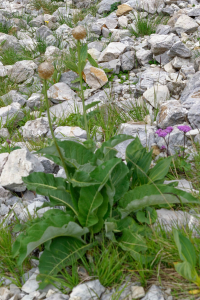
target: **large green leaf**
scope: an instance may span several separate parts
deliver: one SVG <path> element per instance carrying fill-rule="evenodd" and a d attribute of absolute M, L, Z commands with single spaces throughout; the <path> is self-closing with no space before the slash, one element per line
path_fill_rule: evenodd
<path fill-rule="evenodd" d="M 53 174 L 49 174 L 38 172 L 39 173 L 35 172 L 28 175 L 30 176 L 24 177 L 22 178 L 24 182 L 27 186 L 27 189 L 34 191 L 39 194 L 44 195 L 49 197 L 52 205 L 62 206 L 66 206 L 67 207 L 71 210 L 77 215 L 78 206 L 77 201 L 73 201 L 69 188 L 69 185 L 67 184 L 65 179 L 57 177 L 54 177 Z"/>
<path fill-rule="evenodd" d="M 126 151 L 126 157 L 127 165 L 129 169 L 134 169 L 135 167 L 135 165 L 141 157 L 142 154 L 142 157 L 144 152 L 145 154 L 145 149 L 142 145 L 139 138 L 137 137 L 127 146 Z"/>
<path fill-rule="evenodd" d="M 129 229 L 125 229 L 121 232 L 123 232 L 122 236 L 118 239 L 119 245 L 123 250 L 133 252 L 144 252 L 147 250 L 147 246 L 145 240 L 141 235 L 136 232 L 136 233 Z"/>
<path fill-rule="evenodd" d="M 85 44 L 81 46 L 80 57 L 81 62 L 85 62 L 87 58 L 87 54 L 88 56 L 87 52 L 88 48 L 87 44 Z"/>
<path fill-rule="evenodd" d="M 195 269 L 189 262 L 185 261 L 181 263 L 176 263 L 175 266 L 176 271 L 182 276 L 188 280 L 190 281 L 197 282 L 198 280 L 198 275 Z"/>
<path fill-rule="evenodd" d="M 114 158 L 98 166 L 95 170 L 90 173 L 90 177 L 98 182 L 98 185 L 94 186 L 84 187 L 81 188 L 79 202 L 78 201 L 79 211 L 79 215 L 78 217 L 80 222 L 82 226 L 90 227 L 95 225 L 98 221 L 97 211 L 95 210 L 101 206 L 103 202 L 103 198 L 101 194 L 100 195 L 100 191 L 109 179 L 111 174 L 113 170 L 121 161 L 121 159 L 115 158 Z"/>
<path fill-rule="evenodd" d="M 79 202 L 78 201 L 79 211 L 78 218 L 81 225 L 84 226 L 89 227 L 94 226 L 97 222 L 98 224 L 98 218 L 96 212 L 97 208 L 100 207 L 103 202 L 103 198 L 100 192 L 99 191 L 99 185 L 95 186 L 85 187 L 81 188 Z"/>
<path fill-rule="evenodd" d="M 93 152 L 88 149 L 83 145 L 77 142 L 73 141 L 57 141 L 58 145 L 60 148 L 64 157 L 66 163 L 70 165 L 71 167 L 78 168 L 82 165 L 93 162 L 93 161 L 95 157 L 93 153 Z M 53 145 L 40 150 L 37 152 L 43 154 L 48 155 L 49 158 L 51 155 L 59 157 L 59 155 L 55 145 Z"/>
<path fill-rule="evenodd" d="M 71 70 L 76 73 L 78 73 L 78 68 L 76 64 L 74 62 L 70 61 L 65 61 L 65 66 L 66 68 Z"/>
<path fill-rule="evenodd" d="M 97 69 L 99 67 L 97 63 L 88 52 L 88 60 L 92 66 L 96 67 Z"/>
<path fill-rule="evenodd" d="M 141 158 L 137 164 L 136 168 L 137 180 L 141 185 L 146 184 L 148 182 L 147 171 L 149 170 L 152 159 L 152 151 L 151 151 L 147 153 Z"/>
<path fill-rule="evenodd" d="M 196 256 L 195 249 L 193 245 L 188 238 L 183 235 L 177 230 L 174 229 L 173 232 L 175 242 L 179 252 L 179 255 L 182 261 L 185 261 L 188 262 L 194 269 L 196 265 Z"/>
<path fill-rule="evenodd" d="M 121 161 L 114 169 L 111 174 L 110 179 L 112 186 L 115 190 L 114 198 L 114 202 L 118 201 L 128 190 L 129 188 L 129 179 L 127 175 L 129 172 L 129 170 L 127 166 Z"/>
<path fill-rule="evenodd" d="M 43 253 L 40 258 L 39 267 L 40 275 L 37 276 L 37 280 L 42 280 L 42 282 L 38 288 L 42 289 L 48 284 L 53 282 L 52 276 L 56 276 L 59 272 L 67 266 L 71 265 L 78 259 L 84 255 L 87 250 L 94 246 L 91 244 L 85 244 L 81 241 L 72 237 L 58 237 L 52 241 L 49 251 L 45 249 Z"/>
<path fill-rule="evenodd" d="M 167 174 L 169 170 L 169 169 L 172 159 L 173 158 L 169 157 L 161 161 L 156 164 L 150 171 L 148 175 L 148 177 L 151 179 L 148 179 L 150 184 L 151 182 L 152 184 L 152 180 L 154 182 L 158 180 L 163 180 L 164 178 Z"/>
<path fill-rule="evenodd" d="M 128 135 L 120 134 L 113 137 L 109 140 L 103 143 L 102 144 L 100 148 L 96 151 L 95 155 L 97 159 L 102 159 L 105 161 L 106 161 L 112 158 L 117 154 L 117 150 L 113 148 L 117 145 L 123 142 L 124 141 L 131 139 L 133 139 L 133 137 Z"/>
<path fill-rule="evenodd" d="M 171 186 L 166 185 L 162 184 L 158 185 L 150 185 L 146 184 L 146 185 L 139 186 L 130 191 L 128 191 L 120 201 L 120 206 L 119 210 L 123 218 L 132 212 L 136 210 L 142 209 L 149 206 L 162 204 L 175 203 L 199 203 L 199 200 L 197 199 L 189 193 L 177 189 Z"/>
<path fill-rule="evenodd" d="M 16 240 L 13 246 L 13 255 L 15 256 L 19 255 L 18 262 L 20 266 L 26 257 L 36 248 L 40 245 L 53 239 L 62 236 L 69 236 L 74 237 L 81 240 L 81 236 L 88 232 L 88 228 L 83 228 L 74 222 L 74 219 L 70 216 L 66 214 L 62 216 L 60 215 L 50 216 L 52 217 L 48 219 L 44 219 L 27 229 L 26 234 L 22 233 Z"/>

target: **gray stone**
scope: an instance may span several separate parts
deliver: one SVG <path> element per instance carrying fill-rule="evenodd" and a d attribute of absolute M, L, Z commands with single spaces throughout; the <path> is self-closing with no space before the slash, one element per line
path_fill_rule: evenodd
<path fill-rule="evenodd" d="M 12 197 L 12 195 L 10 191 L 5 189 L 1 186 L 0 187 L 0 203 L 3 202 L 5 202 L 6 201 Z"/>
<path fill-rule="evenodd" d="M 72 4 L 76 6 L 78 8 L 88 8 L 90 6 L 91 2 L 91 0 L 72 0 Z"/>
<path fill-rule="evenodd" d="M 10 134 L 7 128 L 1 128 L 0 131 L 0 137 L 2 138 L 6 138 L 6 139 L 10 137 Z"/>
<path fill-rule="evenodd" d="M 36 36 L 41 39 L 44 40 L 49 36 L 53 34 L 53 33 L 47 26 L 43 25 L 41 27 L 36 30 Z"/>
<path fill-rule="evenodd" d="M 34 27 L 39 27 L 43 25 L 44 23 L 44 16 L 42 15 L 40 15 L 38 16 L 29 22 L 29 26 Z"/>
<path fill-rule="evenodd" d="M 173 45 L 175 41 L 174 34 L 168 35 L 152 34 L 149 39 L 148 42 L 149 43 L 151 47 L 151 51 L 156 55 L 161 54 L 165 52 L 170 49 Z"/>
<path fill-rule="evenodd" d="M 129 71 L 133 69 L 135 64 L 135 52 L 133 51 L 128 51 L 126 52 L 120 56 L 121 64 L 121 68 L 123 72 L 125 71 Z"/>
<path fill-rule="evenodd" d="M 171 30 L 171 26 L 167 25 L 159 24 L 156 30 L 156 34 L 165 35 L 169 34 Z"/>
<path fill-rule="evenodd" d="M 89 281 L 85 283 L 81 284 L 80 284 L 74 288 L 73 289 L 71 294 L 70 295 L 70 299 L 68 300 L 71 300 L 76 297 L 80 297 L 80 300 L 98 300 L 104 292 L 105 291 L 105 287 L 103 287 L 99 281 L 100 280 L 96 280 L 92 281 Z"/>
<path fill-rule="evenodd" d="M 13 151 L 9 154 L 9 155 L 7 160 L 2 171 L 0 178 L 0 184 L 4 187 L 10 190 L 18 192 L 24 191 L 26 190 L 26 186 L 21 178 L 27 176 L 31 173 L 34 172 L 41 172 L 45 171 L 42 165 L 36 157 L 27 150 L 23 149 L 18 149 Z"/>
<path fill-rule="evenodd" d="M 77 85 L 80 85 L 76 83 L 72 83 L 72 81 L 73 81 L 78 78 L 78 77 L 77 73 L 74 72 L 70 70 L 70 71 L 62 73 L 61 77 L 59 81 L 60 82 L 62 82 L 66 84 L 71 88 L 72 87 L 77 87 Z"/>
<path fill-rule="evenodd" d="M 180 100 L 182 104 L 186 104 L 185 103 L 192 100 L 194 105 L 195 102 L 200 100 L 197 99 L 200 99 L 200 71 L 196 73 L 187 81 L 187 84 L 181 96 Z M 190 102 L 190 107 L 187 108 L 191 108 L 191 104 Z"/>
<path fill-rule="evenodd" d="M 93 48 L 99 51 L 100 53 L 103 49 L 104 43 L 100 41 L 95 41 L 88 44 L 88 49 L 93 49 Z"/>
<path fill-rule="evenodd" d="M 13 295 L 13 293 L 6 288 L 4 287 L 0 287 L 0 299 L 3 300 L 9 300 Z"/>
<path fill-rule="evenodd" d="M 116 59 L 125 51 L 126 47 L 127 46 L 120 42 L 111 42 L 102 52 L 99 58 L 98 62 L 105 62 L 110 61 Z"/>
<path fill-rule="evenodd" d="M 1 98 L 5 104 L 6 105 L 8 105 L 14 102 L 19 103 L 22 107 L 26 102 L 26 98 L 22 97 L 24 96 L 22 95 L 16 91 L 14 90 L 12 90 L 6 94 L 2 96 L 1 97 Z"/>
<path fill-rule="evenodd" d="M 171 59 L 168 55 L 168 51 L 165 52 L 159 55 L 154 55 L 153 57 L 156 61 L 162 65 L 165 65 L 171 61 Z"/>
<path fill-rule="evenodd" d="M 44 172 L 47 173 L 54 173 L 57 168 L 57 165 L 52 161 L 45 157 L 40 157 L 38 158 L 39 160 L 42 164 L 44 168 Z"/>
<path fill-rule="evenodd" d="M 190 17 L 196 17 L 200 16 L 200 7 L 197 7 L 190 9 L 188 13 L 186 14 Z"/>
<path fill-rule="evenodd" d="M 136 90 L 137 89 L 143 93 L 145 90 L 152 87 L 157 83 L 157 84 L 166 85 L 167 81 L 166 82 L 167 73 L 161 69 L 156 67 L 157 68 L 149 68 L 147 69 L 143 72 L 139 74 L 139 80 L 136 86 Z"/>
<path fill-rule="evenodd" d="M 147 147 L 151 150 L 151 146 L 155 143 L 154 131 L 154 127 L 153 126 L 136 124 L 134 122 L 132 123 L 126 123 L 120 124 L 118 131 L 118 134 L 124 134 L 133 136 L 133 139 L 138 136 L 140 140 L 143 147 Z M 130 143 L 133 140 L 129 140 L 121 143 L 115 147 L 118 152 L 118 156 L 123 158 L 124 159 L 125 158 L 125 154 L 126 148 Z"/>
<path fill-rule="evenodd" d="M 188 112 L 188 118 L 189 122 L 194 129 L 196 128 L 200 128 L 200 113 L 199 115 L 200 109 L 200 103 L 199 101 L 195 103 Z"/>
<path fill-rule="evenodd" d="M 11 76 L 10 75 L 11 80 L 17 83 L 19 83 L 23 82 L 34 75 L 34 71 L 37 67 L 37 66 L 33 61 L 29 60 L 22 60 L 24 61 L 19 61 L 14 64 L 12 69 Z"/>
<path fill-rule="evenodd" d="M 9 153 L 1 153 L 0 156 L 0 176 L 1 174 L 5 164 L 6 163 L 8 159 Z"/>
<path fill-rule="evenodd" d="M 174 28 L 178 34 L 181 34 L 183 32 L 188 33 L 192 33 L 196 31 L 199 25 L 190 17 L 184 14 L 180 16 L 176 22 Z"/>
<path fill-rule="evenodd" d="M 14 117 L 16 118 L 16 122 L 24 117 L 24 114 L 21 108 L 20 104 L 15 102 L 16 103 L 12 103 L 12 104 L 5 107 L 1 107 L 0 110 L 0 116 L 1 124 L 4 125 L 5 125 L 7 121 L 8 121 Z"/>
<path fill-rule="evenodd" d="M 144 65 L 149 63 L 149 61 L 153 60 L 153 54 L 151 50 L 139 49 L 141 50 L 136 51 L 136 56 L 137 60 L 140 65 Z"/>
<path fill-rule="evenodd" d="M 59 139 L 64 140 L 68 140 L 70 138 L 74 138 L 87 139 L 87 135 L 86 131 L 82 129 L 79 127 L 61 126 L 59 127 L 57 127 L 54 132 L 56 138 Z"/>
<path fill-rule="evenodd" d="M 188 59 L 183 58 L 179 57 L 176 56 L 171 62 L 174 68 L 179 70 L 184 66 L 190 66 L 193 65 L 191 66 L 195 65 Z"/>
<path fill-rule="evenodd" d="M 105 12 L 109 12 L 111 8 L 111 5 L 115 3 L 117 1 L 115 0 L 102 0 L 99 5 L 98 13 L 101 14 Z"/>
<path fill-rule="evenodd" d="M 5 33 L 0 33 L 0 42 L 1 48 L 2 50 L 6 50 L 10 48 L 15 48 L 13 49 L 18 50 L 20 49 L 20 45 L 18 39 L 12 35 L 4 34 Z"/>
<path fill-rule="evenodd" d="M 151 88 L 146 90 L 143 95 L 143 98 L 147 101 L 155 108 L 159 108 L 161 104 L 170 98 L 170 94 L 167 86 L 165 85 L 156 85 Z"/>
<path fill-rule="evenodd" d="M 177 95 L 180 96 L 186 85 L 186 83 L 184 82 L 170 81 L 172 82 L 168 82 L 167 85 L 167 86 L 169 90 L 171 95 L 173 96 Z"/>
<path fill-rule="evenodd" d="M 51 86 L 47 92 L 48 97 L 52 102 L 57 103 L 68 100 L 76 100 L 80 99 L 74 91 L 66 84 L 62 82 L 59 82 Z"/>
<path fill-rule="evenodd" d="M 101 63 L 97 64 L 100 65 L 98 66 L 104 69 L 108 69 L 111 71 L 108 73 L 119 74 L 121 65 L 120 59 L 114 59 L 116 60 L 112 60 L 108 62 Z"/>
<path fill-rule="evenodd" d="M 188 58 L 192 56 L 190 49 L 187 48 L 184 43 L 180 42 L 176 42 L 169 51 L 169 54 L 168 55 L 172 57 L 178 56 L 184 58 Z"/>
<path fill-rule="evenodd" d="M 145 297 L 140 300 L 165 300 L 164 296 L 160 288 L 155 285 L 152 285 L 148 292 L 146 293 Z"/>
<path fill-rule="evenodd" d="M 27 108 L 28 107 L 32 110 L 34 110 L 35 106 L 36 108 L 40 108 L 42 103 L 41 102 L 41 98 L 44 96 L 40 93 L 34 93 L 30 96 L 32 97 L 29 97 L 26 104 L 27 104 Z"/>
<path fill-rule="evenodd" d="M 49 130 L 49 126 L 48 119 L 45 117 L 40 117 L 42 118 L 38 118 L 35 120 L 31 120 L 26 122 L 26 124 L 22 127 L 22 131 L 23 137 L 25 140 L 31 140 L 35 141 L 39 140 L 46 135 Z"/>
<path fill-rule="evenodd" d="M 181 104 L 176 100 L 169 100 L 161 105 L 160 110 L 157 116 L 156 120 L 158 127 L 162 128 L 163 129 L 169 126 L 172 126 L 183 123 L 186 120 L 187 110 L 181 106 Z"/>
<path fill-rule="evenodd" d="M 69 100 L 53 106 L 51 107 L 50 108 L 50 113 L 52 120 L 54 117 L 59 118 L 66 117 L 70 114 L 72 113 L 76 113 L 78 110 L 81 114 L 82 110 L 82 103 L 70 100 Z"/>
<path fill-rule="evenodd" d="M 0 215 L 3 216 L 7 214 L 8 214 L 9 210 L 9 207 L 7 205 L 3 204 L 1 204 L 0 207 Z"/>

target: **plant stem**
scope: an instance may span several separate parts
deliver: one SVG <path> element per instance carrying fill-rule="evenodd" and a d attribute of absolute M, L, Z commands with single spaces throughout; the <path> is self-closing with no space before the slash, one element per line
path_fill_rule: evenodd
<path fill-rule="evenodd" d="M 84 95 L 83 88 L 82 74 L 81 57 L 80 58 L 81 54 L 81 44 L 80 40 L 77 41 L 78 57 L 78 67 L 79 75 L 81 90 L 81 97 L 83 108 L 83 113 L 85 129 L 87 133 L 87 138 L 89 141 L 90 137 L 88 128 L 87 119 L 85 105 Z"/>
<path fill-rule="evenodd" d="M 184 131 L 184 144 L 183 153 L 183 157 L 184 159 L 185 151 L 185 141 L 186 133 Z"/>
<path fill-rule="evenodd" d="M 47 113 L 49 125 L 52 137 L 57 150 L 61 160 L 63 167 L 65 171 L 66 176 L 69 183 L 70 183 L 70 179 L 68 171 L 65 163 L 64 158 L 60 149 L 56 140 L 53 129 L 50 115 L 49 107 L 49 103 L 47 93 L 47 81 L 45 78 L 44 83 L 44 90 L 46 103 L 47 109 Z"/>

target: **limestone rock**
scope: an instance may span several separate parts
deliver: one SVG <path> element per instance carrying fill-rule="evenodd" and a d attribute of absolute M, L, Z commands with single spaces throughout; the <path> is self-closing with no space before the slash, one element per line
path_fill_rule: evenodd
<path fill-rule="evenodd" d="M 185 16 L 184 14 L 180 16 L 176 22 L 174 27 L 177 33 L 180 34 L 183 32 L 188 33 L 192 33 L 196 31 L 199 25 L 190 17 L 186 15 Z"/>
<path fill-rule="evenodd" d="M 14 90 L 12 90 L 6 94 L 2 96 L 1 97 L 1 98 L 3 101 L 5 105 L 11 104 L 13 102 L 19 103 L 22 107 L 26 102 L 26 99 L 21 94 Z"/>
<path fill-rule="evenodd" d="M 108 79 L 106 74 L 102 69 L 98 68 L 92 66 L 88 63 L 85 67 L 83 71 L 83 77 L 85 81 L 92 89 L 96 89 L 100 88 L 108 82 Z"/>
<path fill-rule="evenodd" d="M 49 126 L 48 119 L 44 117 L 40 117 L 42 118 L 38 118 L 35 120 L 31 120 L 26 122 L 26 124 L 22 127 L 22 131 L 23 137 L 25 140 L 31 140 L 36 141 L 45 136 L 49 130 Z"/>
<path fill-rule="evenodd" d="M 111 42 L 103 51 L 100 56 L 98 61 L 101 62 L 107 62 L 116 59 L 125 51 L 126 47 L 127 46 L 120 42 Z"/>
<path fill-rule="evenodd" d="M 137 60 L 140 65 L 144 65 L 149 63 L 149 61 L 153 60 L 153 54 L 151 50 L 140 49 L 140 51 L 139 49 L 136 53 L 136 56 Z"/>
<path fill-rule="evenodd" d="M 175 41 L 173 33 L 172 35 L 168 35 L 152 34 L 148 42 L 149 43 L 151 47 L 151 51 L 156 55 L 164 53 L 165 51 L 170 49 L 173 45 Z"/>
<path fill-rule="evenodd" d="M 21 120 L 24 116 L 24 114 L 22 110 L 21 109 L 21 105 L 18 103 L 10 103 L 12 104 L 4 107 L 1 107 L 0 110 L 0 118 L 3 126 L 7 121 L 11 119 L 15 116 L 16 120 Z"/>
<path fill-rule="evenodd" d="M 144 92 L 143 96 L 145 100 L 149 102 L 154 108 L 159 108 L 161 104 L 170 98 L 170 94 L 167 86 L 160 85 L 156 85 Z"/>
<path fill-rule="evenodd" d="M 71 294 L 70 295 L 70 299 L 68 300 L 71 300 L 76 297 L 80 297 L 80 300 L 98 300 L 101 296 L 105 289 L 100 283 L 99 280 L 95 280 L 93 281 L 89 281 L 85 283 L 81 284 L 80 284 L 74 288 L 73 289 Z"/>
<path fill-rule="evenodd" d="M 26 186 L 23 182 L 22 177 L 28 176 L 31 173 L 35 171 L 38 172 L 43 172 L 44 170 L 43 166 L 42 165 L 36 157 L 27 150 L 25 149 L 18 149 L 13 151 L 9 154 L 8 159 L 4 166 L 3 170 L 0 177 L 0 185 L 10 190 L 18 192 L 24 191 L 26 190 Z"/>
<path fill-rule="evenodd" d="M 37 66 L 33 61 L 29 60 L 22 60 L 24 61 L 19 61 L 14 64 L 12 69 L 11 76 L 10 75 L 11 80 L 17 83 L 19 83 L 23 82 L 34 75 L 34 71 L 37 67 Z"/>
<path fill-rule="evenodd" d="M 160 106 L 160 110 L 157 116 L 157 119 L 156 119 L 158 127 L 162 128 L 163 129 L 169 126 L 172 126 L 183 123 L 185 121 L 187 113 L 187 110 L 181 106 L 181 104 L 176 100 L 170 100 Z"/>
<path fill-rule="evenodd" d="M 173 57 L 178 56 L 184 58 L 190 58 L 192 55 L 190 49 L 185 46 L 182 42 L 176 42 L 176 44 L 175 42 L 169 52 L 169 56 Z"/>
<path fill-rule="evenodd" d="M 56 138 L 59 139 L 64 140 L 68 140 L 68 139 L 73 137 L 74 138 L 87 139 L 87 135 L 86 131 L 82 129 L 79 127 L 64 126 L 60 126 L 56 128 L 54 132 Z"/>
<path fill-rule="evenodd" d="M 119 17 L 128 13 L 134 9 L 130 6 L 126 4 L 122 4 L 120 5 L 119 5 L 117 10 L 116 13 L 117 17 Z"/>
<path fill-rule="evenodd" d="M 48 91 L 47 92 L 48 97 L 52 102 L 57 103 L 68 100 L 74 100 L 78 99 L 78 98 L 75 92 L 66 84 L 62 82 L 59 82 L 50 87 Z"/>

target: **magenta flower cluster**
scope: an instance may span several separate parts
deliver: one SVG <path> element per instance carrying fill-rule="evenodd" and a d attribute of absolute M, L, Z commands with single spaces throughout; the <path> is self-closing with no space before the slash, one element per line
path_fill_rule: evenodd
<path fill-rule="evenodd" d="M 176 127 L 181 131 L 185 133 L 189 132 L 191 129 L 191 127 L 187 125 L 181 125 Z"/>
<path fill-rule="evenodd" d="M 164 138 L 173 131 L 173 127 L 170 126 L 165 129 L 164 130 L 160 129 L 157 130 L 156 133 L 159 137 L 163 137 Z"/>

